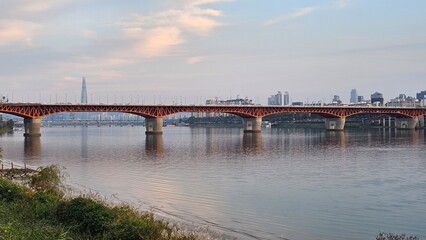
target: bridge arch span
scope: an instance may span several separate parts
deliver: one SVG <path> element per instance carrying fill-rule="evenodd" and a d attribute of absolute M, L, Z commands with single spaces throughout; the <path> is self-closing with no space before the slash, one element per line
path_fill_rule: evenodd
<path fill-rule="evenodd" d="M 406 125 L 412 128 L 412 122 L 418 121 L 418 117 L 426 115 L 426 108 L 401 108 L 379 107 L 330 106 L 323 107 L 315 106 L 293 106 L 289 107 L 277 106 L 261 106 L 229 105 L 203 105 L 199 106 L 193 105 L 123 105 L 113 104 L 109 105 L 101 104 L 58 104 L 18 103 L 0 103 L 0 112 L 11 114 L 22 117 L 27 121 L 29 126 L 33 123 L 39 122 L 40 118 L 53 114 L 64 112 L 120 112 L 134 114 L 144 117 L 155 126 L 163 126 L 160 123 L 165 116 L 183 112 L 202 112 L 206 113 L 213 112 L 219 112 L 236 115 L 242 117 L 245 130 L 249 130 L 260 131 L 260 124 L 263 117 L 270 115 L 284 113 L 307 113 L 318 114 L 325 117 L 327 128 L 331 130 L 333 126 L 343 127 L 347 117 L 359 114 L 387 114 L 398 117 L 398 119 L 405 119 L 403 123 L 408 122 Z"/>

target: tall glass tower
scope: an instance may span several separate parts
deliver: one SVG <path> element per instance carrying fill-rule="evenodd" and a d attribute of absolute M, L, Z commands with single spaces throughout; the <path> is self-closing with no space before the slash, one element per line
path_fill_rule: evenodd
<path fill-rule="evenodd" d="M 353 104 L 357 104 L 358 102 L 358 93 L 356 89 L 352 89 L 351 92 L 350 97 L 351 95 L 350 99 L 350 103 Z"/>
<path fill-rule="evenodd" d="M 82 79 L 82 87 L 81 98 L 81 102 L 82 104 L 86 104 L 88 103 L 87 99 L 87 95 L 86 80 L 84 76 Z"/>

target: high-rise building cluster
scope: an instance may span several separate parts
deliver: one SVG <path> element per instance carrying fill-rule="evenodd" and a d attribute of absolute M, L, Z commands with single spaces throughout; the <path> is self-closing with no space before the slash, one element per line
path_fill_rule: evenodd
<path fill-rule="evenodd" d="M 286 91 L 284 95 L 280 90 L 275 94 L 268 97 L 268 105 L 279 106 L 285 106 L 289 105 L 296 106 L 314 106 L 341 105 L 364 106 L 378 106 L 401 107 L 420 107 L 418 106 L 426 107 L 426 90 L 418 92 L 415 98 L 408 96 L 404 94 L 400 94 L 395 98 L 385 101 L 384 95 L 377 91 L 370 95 L 370 99 L 366 99 L 363 95 L 360 95 L 357 89 L 351 89 L 350 93 L 349 104 L 344 102 L 339 95 L 334 95 L 330 103 L 327 103 L 323 101 L 305 102 L 298 101 L 290 103 L 289 95 Z"/>
<path fill-rule="evenodd" d="M 268 105 L 277 106 L 286 106 L 290 105 L 290 96 L 288 92 L 286 91 L 284 94 L 280 91 L 278 91 L 277 94 L 271 95 L 268 99 Z"/>
<path fill-rule="evenodd" d="M 278 91 L 278 93 L 274 95 L 271 95 L 268 99 L 268 105 L 281 106 L 283 106 L 283 95 L 281 91 Z"/>

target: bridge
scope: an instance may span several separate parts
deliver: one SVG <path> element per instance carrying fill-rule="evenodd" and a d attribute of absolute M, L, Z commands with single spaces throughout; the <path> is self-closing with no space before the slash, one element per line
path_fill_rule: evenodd
<path fill-rule="evenodd" d="M 396 117 L 395 126 L 402 129 L 413 129 L 424 126 L 424 120 L 423 116 L 426 115 L 426 108 L 405 108 L 383 107 L 333 106 L 280 106 L 210 105 L 131 105 L 109 104 L 50 104 L 28 103 L 0 103 L 0 112 L 19 116 L 24 118 L 24 125 L 25 131 L 24 136 L 40 136 L 41 118 L 53 114 L 68 112 L 117 112 L 128 113 L 138 115 L 146 118 L 146 134 L 162 134 L 163 117 L 182 112 L 223 113 L 233 114 L 241 117 L 243 121 L 244 133 L 260 132 L 261 128 L 262 118 L 269 115 L 285 113 L 308 113 L 317 114 L 323 116 L 325 120 L 325 127 L 329 130 L 344 130 L 345 122 L 347 117 L 359 114 L 384 114 Z"/>

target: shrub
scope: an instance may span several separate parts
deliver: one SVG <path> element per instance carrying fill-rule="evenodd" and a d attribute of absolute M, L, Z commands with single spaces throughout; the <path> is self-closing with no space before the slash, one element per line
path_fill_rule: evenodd
<path fill-rule="evenodd" d="M 42 191 L 40 192 L 36 192 L 33 196 L 33 201 L 31 201 L 32 213 L 33 214 L 38 218 L 43 219 L 53 219 L 56 217 L 55 213 L 58 206 L 62 200 L 60 196 L 58 196 L 56 192 L 46 191 Z"/>
<path fill-rule="evenodd" d="M 59 205 L 57 211 L 57 216 L 59 220 L 70 225 L 76 226 L 76 230 L 82 232 L 86 233 L 92 236 L 97 235 L 101 235 L 108 227 L 110 223 L 112 218 L 112 214 L 109 208 L 94 200 L 81 197 L 79 197 L 66 202 L 64 202 Z"/>
<path fill-rule="evenodd" d="M 406 236 L 405 234 L 397 235 L 399 234 L 387 233 L 380 233 L 377 237 L 376 235 L 376 240 L 419 240 L 419 238 L 415 236 Z"/>
<path fill-rule="evenodd" d="M 163 230 L 167 228 L 161 221 L 155 221 L 152 214 L 143 215 L 139 215 L 132 209 L 128 207 L 117 207 L 112 209 L 116 217 L 112 223 L 107 234 L 106 233 L 105 239 L 120 239 L 124 240 L 143 239 L 161 239 Z"/>
<path fill-rule="evenodd" d="M 41 190 L 47 190 L 55 192 L 60 195 L 64 195 L 62 191 L 64 187 L 63 185 L 63 181 L 64 177 L 58 165 L 49 165 L 51 166 L 43 167 L 39 167 L 37 170 L 37 174 L 34 174 L 30 179 L 30 186 L 36 190 L 40 191 Z"/>
<path fill-rule="evenodd" d="M 11 202 L 11 201 L 15 201 L 23 199 L 27 197 L 27 192 L 25 188 L 10 181 L 2 178 L 0 178 L 0 200 Z"/>

